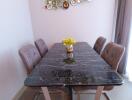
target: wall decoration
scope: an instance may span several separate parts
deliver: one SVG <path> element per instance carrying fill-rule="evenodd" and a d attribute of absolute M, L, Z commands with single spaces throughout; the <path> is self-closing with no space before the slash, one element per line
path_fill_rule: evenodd
<path fill-rule="evenodd" d="M 63 7 L 64 9 L 68 9 L 69 7 L 69 2 L 68 1 L 64 1 L 63 3 Z"/>
<path fill-rule="evenodd" d="M 70 5 L 73 6 L 77 5 L 85 1 L 88 1 L 89 2 L 93 0 L 43 0 L 44 4 L 46 9 L 55 9 L 59 8 L 68 9 Z"/>

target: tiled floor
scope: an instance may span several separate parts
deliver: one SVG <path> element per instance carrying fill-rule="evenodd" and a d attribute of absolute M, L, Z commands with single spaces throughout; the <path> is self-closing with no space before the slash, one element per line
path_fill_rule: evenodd
<path fill-rule="evenodd" d="M 127 81 L 125 81 L 125 83 L 121 86 L 113 87 L 115 88 L 111 91 L 107 92 L 108 97 L 109 95 L 110 100 L 132 100 L 132 83 L 131 83 Z M 44 99 L 43 95 L 39 95 L 38 97 L 34 96 L 37 94 L 37 90 L 35 89 L 36 90 L 29 88 L 27 88 L 25 92 L 23 94 L 19 99 L 20 100 L 36 100 L 34 99 L 39 100 L 44 100 Z M 94 100 L 94 98 L 95 94 L 90 94 L 89 95 L 90 91 L 82 91 L 81 94 L 81 100 Z M 52 99 L 53 100 L 61 100 L 59 94 L 53 94 L 51 95 Z M 75 93 L 73 96 L 73 100 L 77 100 L 77 97 Z M 104 96 L 102 94 L 101 99 L 102 100 L 106 100 Z"/>
<path fill-rule="evenodd" d="M 91 93 L 93 94 L 89 93 L 81 93 L 80 98 L 80 100 L 94 100 L 95 96 L 95 94 Z M 101 100 L 107 100 L 103 94 L 101 97 Z M 77 95 L 74 95 L 73 98 L 73 100 L 77 100 Z"/>
<path fill-rule="evenodd" d="M 126 80 L 125 79 L 125 83 L 121 86 L 114 87 L 114 89 L 113 90 L 108 92 L 107 94 L 110 98 L 110 100 L 132 100 L 132 82 L 130 82 Z"/>

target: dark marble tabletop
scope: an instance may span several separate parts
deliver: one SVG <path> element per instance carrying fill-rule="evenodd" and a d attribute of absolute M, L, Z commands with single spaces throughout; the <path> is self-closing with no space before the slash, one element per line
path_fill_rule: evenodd
<path fill-rule="evenodd" d="M 60 86 L 64 85 L 73 86 L 79 85 L 94 86 L 116 85 L 121 85 L 123 81 L 119 74 L 112 70 L 110 66 L 85 42 L 79 42 L 74 45 L 74 50 L 73 55 L 74 53 L 74 58 L 75 62 L 71 64 L 67 64 L 63 61 L 66 57 L 66 53 L 65 48 L 61 43 L 56 43 L 49 51 L 46 55 L 39 63 L 35 68 L 31 74 L 26 78 L 25 83 L 26 86 Z"/>

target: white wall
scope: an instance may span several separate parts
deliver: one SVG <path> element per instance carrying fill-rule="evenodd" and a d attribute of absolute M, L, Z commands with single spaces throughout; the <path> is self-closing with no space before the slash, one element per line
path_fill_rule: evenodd
<path fill-rule="evenodd" d="M 26 72 L 18 54 L 18 49 L 27 43 L 32 43 L 33 41 L 33 36 L 31 23 L 30 19 L 30 15 L 28 5 L 28 1 L 26 0 L 1 0 L 0 3 L 0 100 L 12 100 L 13 98 L 16 94 L 22 87 L 24 83 L 24 80 L 26 76 Z"/>
<path fill-rule="evenodd" d="M 71 36 L 75 38 L 78 41 L 87 41 L 92 47 L 97 37 L 101 35 L 107 38 L 108 41 L 110 41 L 112 37 L 113 21 L 114 10 L 115 4 L 115 0 L 94 0 L 90 3 L 84 3 L 77 6 L 71 6 L 69 9 L 65 10 L 60 9 L 56 10 L 47 10 L 43 8 L 43 4 L 42 1 L 44 0 L 29 0 L 30 2 L 30 7 L 32 18 L 33 27 L 35 38 L 35 39 L 39 38 L 43 38 L 46 42 L 48 45 L 52 45 L 55 42 L 60 42 L 63 38 Z"/>
<path fill-rule="evenodd" d="M 128 53 L 128 57 L 127 60 L 128 58 L 127 62 L 127 66 L 126 71 L 128 75 L 129 80 L 132 82 L 132 60 L 131 62 L 132 56 L 132 0 L 127 0 L 126 7 L 125 11 L 126 11 L 125 16 L 125 20 L 124 24 L 125 22 L 124 26 L 124 30 L 123 28 L 124 33 L 129 33 L 130 34 L 129 39 Z"/>

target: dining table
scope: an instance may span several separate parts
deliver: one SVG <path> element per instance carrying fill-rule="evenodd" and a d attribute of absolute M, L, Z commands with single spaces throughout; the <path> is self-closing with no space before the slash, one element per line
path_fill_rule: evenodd
<path fill-rule="evenodd" d="M 104 88 L 104 86 L 115 86 L 122 85 L 123 83 L 123 81 L 121 77 L 116 71 L 112 70 L 111 66 L 97 53 L 96 52 L 87 42 L 77 42 L 73 47 L 73 57 L 74 61 L 70 63 L 66 63 L 65 60 L 67 58 L 67 54 L 65 46 L 64 47 L 63 43 L 56 43 L 50 48 L 48 52 L 35 67 L 30 75 L 28 75 L 24 82 L 25 86 L 32 87 L 41 87 L 45 98 L 47 100 L 51 100 L 48 89 L 48 87 L 56 86 L 60 87 L 63 86 L 69 89 L 70 95 L 70 100 L 73 100 L 73 96 L 72 98 L 73 92 L 73 87 L 80 86 L 97 86 L 97 88 L 95 96 L 95 100 L 99 100 Z"/>

